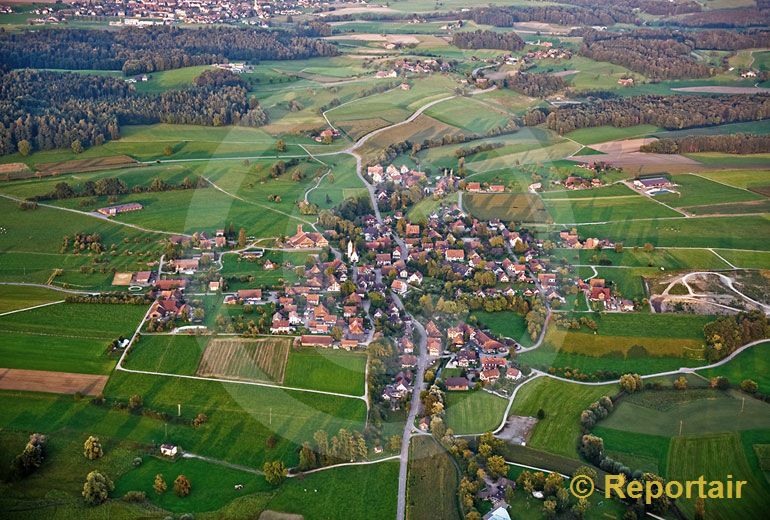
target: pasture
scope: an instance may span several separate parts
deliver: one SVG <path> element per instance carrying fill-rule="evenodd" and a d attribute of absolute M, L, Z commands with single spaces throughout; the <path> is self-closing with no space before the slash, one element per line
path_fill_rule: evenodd
<path fill-rule="evenodd" d="M 214 68 L 208 65 L 193 66 L 156 72 L 148 74 L 148 81 L 138 81 L 134 85 L 138 93 L 159 93 L 168 90 L 192 87 L 194 80 L 201 74 L 207 70 L 213 70 Z"/>
<path fill-rule="evenodd" d="M 654 198 L 669 205 L 677 207 L 700 206 L 729 203 L 756 201 L 765 199 L 763 197 L 744 189 L 734 188 L 716 180 L 712 180 L 696 175 L 683 174 L 674 176 L 673 180 L 677 185 L 678 194 L 674 193 L 659 195 Z"/>
<path fill-rule="evenodd" d="M 0 317 L 0 357 L 4 368 L 15 368 L 91 374 L 109 374 L 117 359 L 107 354 L 109 343 L 120 336 L 130 336 L 146 311 L 146 306 L 126 305 L 64 303 Z"/>
<path fill-rule="evenodd" d="M 611 249 L 604 249 L 600 251 L 579 249 L 556 249 L 550 254 L 559 260 L 563 260 L 572 265 L 587 265 L 604 266 L 603 272 L 608 274 L 614 271 L 606 266 L 633 267 L 643 268 L 647 267 L 662 268 L 667 270 L 688 269 L 724 269 L 730 267 L 715 254 L 707 249 L 691 249 L 663 248 L 648 252 L 629 247 L 618 253 Z M 720 256 L 724 253 L 719 251 Z"/>
<path fill-rule="evenodd" d="M 511 116 L 505 111 L 470 97 L 459 97 L 440 103 L 428 109 L 425 114 L 449 125 L 460 128 L 469 133 L 482 134 L 496 128 L 505 127 L 509 122 Z"/>
<path fill-rule="evenodd" d="M 501 423 L 507 403 L 505 399 L 481 390 L 475 391 L 455 391 L 446 393 L 446 425 L 457 434 L 479 434 L 496 429 Z"/>
<path fill-rule="evenodd" d="M 291 340 L 278 337 L 252 339 L 236 338 L 230 339 L 220 338 L 212 339 L 207 345 L 200 362 L 197 372 L 199 376 L 220 378 L 282 383 L 284 376 Z"/>
<path fill-rule="evenodd" d="M 527 330 L 526 323 L 523 316 L 509 311 L 493 312 L 475 311 L 471 314 L 475 316 L 482 326 L 487 328 L 494 334 L 512 338 L 523 346 L 527 347 L 531 346 L 533 342 Z"/>
<path fill-rule="evenodd" d="M 583 145 L 590 145 L 609 141 L 645 137 L 655 134 L 661 131 L 661 129 L 652 125 L 644 125 L 621 128 L 610 126 L 604 126 L 589 128 L 584 128 L 573 131 L 565 135 L 566 138 L 571 139 Z"/>
<path fill-rule="evenodd" d="M 734 250 L 716 250 L 720 255 L 737 267 L 745 269 L 770 269 L 770 252 L 766 251 Z"/>
<path fill-rule="evenodd" d="M 497 218 L 506 221 L 541 223 L 552 222 L 542 201 L 538 195 L 526 193 L 462 193 L 463 207 L 474 216 L 482 221 Z"/>
<path fill-rule="evenodd" d="M 23 309 L 34 306 L 62 300 L 65 298 L 65 294 L 57 291 L 39 287 L 31 287 L 8 285 L 0 285 L 0 314 L 15 310 Z"/>
<path fill-rule="evenodd" d="M 439 518 L 449 520 L 461 520 L 457 494 L 457 490 L 459 483 L 458 471 L 450 455 L 431 437 L 417 436 L 412 439 L 410 446 L 406 501 L 407 501 L 407 518 L 414 520 L 426 518 Z M 424 500 L 428 496 L 434 497 L 430 500 Z"/>
<path fill-rule="evenodd" d="M 134 343 L 124 361 L 123 366 L 127 369 L 185 375 L 195 375 L 208 338 L 184 335 L 143 335 Z"/>
<path fill-rule="evenodd" d="M 592 431 L 604 440 L 605 450 L 608 456 L 623 463 L 633 470 L 649 471 L 661 475 L 666 475 L 670 442 L 670 438 L 666 436 L 636 433 L 632 433 L 605 427 L 604 422 L 600 422 Z"/>
<path fill-rule="evenodd" d="M 366 354 L 319 348 L 302 348 L 289 351 L 283 382 L 288 387 L 304 388 L 341 393 L 352 395 L 364 395 L 365 375 L 367 359 Z"/>
<path fill-rule="evenodd" d="M 517 394 L 510 411 L 510 415 L 535 416 L 541 408 L 545 411 L 545 418 L 537 422 L 529 442 L 528 446 L 571 458 L 577 458 L 576 445 L 580 432 L 579 417 L 582 410 L 603 395 L 611 396 L 618 391 L 618 386 L 614 384 L 595 386 L 578 385 L 548 378 L 541 377 L 525 384 Z"/>

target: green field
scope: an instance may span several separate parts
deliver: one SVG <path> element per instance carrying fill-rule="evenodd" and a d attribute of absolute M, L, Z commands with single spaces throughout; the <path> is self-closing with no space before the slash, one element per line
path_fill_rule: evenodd
<path fill-rule="evenodd" d="M 318 348 L 304 348 L 300 350 L 290 350 L 284 381 L 284 385 L 291 387 L 306 388 L 355 395 L 364 395 L 364 376 L 367 359 L 365 354 Z"/>
<path fill-rule="evenodd" d="M 134 84 L 137 92 L 144 93 L 154 93 L 165 92 L 166 90 L 187 88 L 192 86 L 195 79 L 204 71 L 213 69 L 210 65 L 186 67 L 148 74 L 149 78 L 148 81 L 138 81 Z"/>
<path fill-rule="evenodd" d="M 568 200 L 554 199 L 545 199 L 544 203 L 552 217 L 554 222 L 566 224 L 617 221 L 623 221 L 646 218 L 665 217 L 675 217 L 681 214 L 653 201 L 649 198 L 635 195 L 617 197 L 589 197 L 585 200 L 573 198 Z"/>
<path fill-rule="evenodd" d="M 706 377 L 722 376 L 727 377 L 729 381 L 735 385 L 739 385 L 742 380 L 749 379 L 755 381 L 759 386 L 759 391 L 765 393 L 770 393 L 770 360 L 768 356 L 769 343 L 765 343 L 749 348 L 724 365 L 719 367 L 701 371 L 698 373 Z"/>
<path fill-rule="evenodd" d="M 456 491 L 459 484 L 458 470 L 450 455 L 432 437 L 418 436 L 413 438 L 410 447 L 410 461 L 408 469 L 407 492 L 407 518 L 413 520 L 428 518 L 439 518 L 449 520 L 457 520 L 461 519 Z M 431 497 L 430 501 L 425 499 Z"/>
<path fill-rule="evenodd" d="M 654 198 L 671 206 L 680 207 L 697 206 L 715 204 L 721 204 L 733 202 L 743 202 L 763 200 L 764 197 L 746 190 L 736 188 L 695 175 L 675 175 L 672 180 L 677 184 L 678 194 L 674 193 L 659 195 Z"/>
<path fill-rule="evenodd" d="M 614 384 L 595 386 L 578 385 L 544 377 L 541 377 L 525 384 L 519 391 L 514 401 L 509 415 L 536 416 L 539 409 L 543 409 L 546 417 L 537 423 L 528 444 L 531 447 L 572 458 L 577 458 L 576 445 L 580 430 L 579 421 L 580 413 L 592 402 L 604 395 L 613 395 L 619 388 Z"/>
<path fill-rule="evenodd" d="M 483 433 L 494 430 L 500 425 L 507 403 L 505 399 L 481 390 L 464 392 L 460 391 L 446 393 L 446 425 L 453 430 L 455 434 Z"/>
<path fill-rule="evenodd" d="M 605 450 L 608 456 L 623 463 L 634 470 L 648 471 L 665 476 L 667 468 L 670 438 L 666 436 L 662 436 L 623 431 L 605 427 L 603 422 L 592 430 L 593 434 L 597 435 L 604 440 Z"/>
<path fill-rule="evenodd" d="M 509 123 L 510 115 L 505 111 L 471 98 L 457 98 L 437 104 L 424 112 L 430 116 L 449 125 L 460 128 L 467 132 L 478 134 L 484 133 L 495 128 L 504 127 Z"/>
<path fill-rule="evenodd" d="M 0 356 L 4 368 L 12 368 L 98 374 L 109 374 L 116 361 L 116 357 L 107 355 L 110 342 L 121 336 L 129 337 L 143 317 L 147 307 L 131 305 L 82 304 L 64 303 L 0 317 Z"/>
<path fill-rule="evenodd" d="M 628 139 L 649 136 L 662 130 L 652 125 L 638 125 L 633 127 L 618 128 L 610 126 L 605 126 L 579 129 L 569 133 L 564 136 L 584 145 L 589 145 L 613 140 Z"/>
<path fill-rule="evenodd" d="M 626 247 L 648 243 L 661 247 L 703 247 L 749 249 L 766 251 L 770 250 L 770 227 L 768 223 L 770 216 L 766 215 L 711 217 L 692 219 L 683 219 L 615 222 L 607 224 L 584 224 L 577 227 L 581 236 L 598 236 L 615 241 L 623 242 Z"/>
<path fill-rule="evenodd" d="M 525 347 L 531 346 L 533 342 L 527 330 L 524 317 L 512 312 L 506 311 L 490 313 L 481 311 L 474 311 L 472 315 L 476 316 L 481 324 L 486 327 L 494 334 L 512 338 Z"/>
<path fill-rule="evenodd" d="M 132 347 L 124 362 L 123 366 L 128 369 L 187 375 L 195 375 L 202 353 L 209 338 L 181 335 L 143 335 Z"/>
<path fill-rule="evenodd" d="M 5 313 L 10 311 L 22 309 L 51 302 L 59 301 L 65 299 L 65 294 L 57 291 L 39 287 L 29 287 L 9 285 L 0 285 L 0 313 Z"/>
<path fill-rule="evenodd" d="M 530 222 L 539 223 L 550 222 L 551 220 L 540 198 L 536 195 L 525 193 L 462 193 L 463 207 L 474 216 L 482 220 L 497 218 L 505 221 Z"/>
<path fill-rule="evenodd" d="M 646 268 L 645 267 L 663 268 L 667 270 L 686 269 L 723 269 L 730 267 L 715 254 L 707 249 L 679 249 L 675 248 L 657 249 L 651 252 L 646 252 L 641 249 L 635 250 L 629 247 L 618 253 L 611 249 L 604 249 L 598 252 L 594 250 L 572 249 L 556 249 L 550 253 L 557 260 L 563 259 L 569 264 L 605 266 L 609 265 L 613 266 Z M 606 267 L 602 270 L 607 274 L 613 272 L 611 268 Z M 722 251 L 718 251 L 720 255 L 724 256 Z"/>

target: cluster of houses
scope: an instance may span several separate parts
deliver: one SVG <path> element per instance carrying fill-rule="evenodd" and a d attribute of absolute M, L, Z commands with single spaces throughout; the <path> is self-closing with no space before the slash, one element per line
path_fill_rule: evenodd
<path fill-rule="evenodd" d="M 602 186 L 603 182 L 597 177 L 589 179 L 574 175 L 569 175 L 563 182 L 559 180 L 553 181 L 553 184 L 559 185 L 563 185 L 564 188 L 568 190 L 577 190 L 597 188 Z"/>
<path fill-rule="evenodd" d="M 505 186 L 497 184 L 491 184 L 476 182 L 469 182 L 465 184 L 465 191 L 472 193 L 501 193 L 505 192 Z"/>
<path fill-rule="evenodd" d="M 428 179 L 424 172 L 416 171 L 403 164 L 400 169 L 392 164 L 384 168 L 380 164 L 367 167 L 367 174 L 372 184 L 376 185 L 386 183 L 392 183 L 400 186 L 409 187 L 423 183 Z"/>
<path fill-rule="evenodd" d="M 446 366 L 447 369 L 461 368 L 465 375 L 461 376 L 447 377 L 444 381 L 448 391 L 468 391 L 475 382 L 493 384 L 502 378 L 508 381 L 519 381 L 522 377 L 522 372 L 510 363 L 509 356 L 511 350 L 516 348 L 516 344 L 508 339 L 505 344 L 489 334 L 477 328 L 462 323 L 457 326 L 448 328 L 446 334 L 448 344 L 457 350 Z"/>

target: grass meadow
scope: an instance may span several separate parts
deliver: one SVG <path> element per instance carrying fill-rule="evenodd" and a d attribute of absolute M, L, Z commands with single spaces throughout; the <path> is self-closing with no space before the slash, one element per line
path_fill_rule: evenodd
<path fill-rule="evenodd" d="M 675 217 L 680 215 L 679 213 L 643 196 L 633 195 L 629 196 L 609 197 L 589 197 L 585 199 L 545 199 L 544 202 L 555 223 L 569 224 L 599 222 L 624 221 L 645 218 L 668 217 Z"/>
<path fill-rule="evenodd" d="M 408 467 L 406 500 L 407 504 L 407 518 L 413 519 L 432 518 L 439 518 L 447 520 L 461 520 L 457 492 L 459 481 L 458 470 L 450 455 L 433 438 L 424 436 L 415 436 L 412 441 L 410 447 L 410 462 Z M 430 501 L 425 499 L 431 497 Z"/>
<path fill-rule="evenodd" d="M 40 287 L 31 287 L 7 285 L 2 285 L 0 288 L 0 313 L 4 313 L 47 303 L 63 300 L 65 295 L 64 293 Z"/>
<path fill-rule="evenodd" d="M 481 390 L 462 392 L 464 391 L 446 392 L 446 420 L 447 427 L 452 429 L 457 434 L 478 434 L 494 430 L 500 425 L 507 403 L 505 399 Z"/>
<path fill-rule="evenodd" d="M 759 391 L 765 393 L 770 393 L 770 359 L 767 354 L 770 349 L 770 343 L 763 343 L 746 350 L 724 365 L 715 368 L 699 371 L 699 374 L 708 377 L 722 376 L 727 378 L 732 384 L 737 385 L 743 380 L 748 379 L 755 381 L 759 386 Z"/>

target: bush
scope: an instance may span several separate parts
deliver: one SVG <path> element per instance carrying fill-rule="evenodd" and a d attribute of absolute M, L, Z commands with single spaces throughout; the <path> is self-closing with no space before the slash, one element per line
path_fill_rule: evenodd
<path fill-rule="evenodd" d="M 146 499 L 146 494 L 141 491 L 129 491 L 121 498 L 127 502 L 144 502 Z"/>

